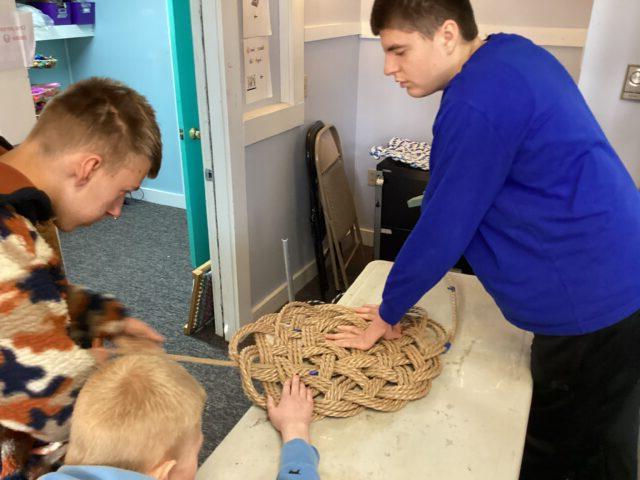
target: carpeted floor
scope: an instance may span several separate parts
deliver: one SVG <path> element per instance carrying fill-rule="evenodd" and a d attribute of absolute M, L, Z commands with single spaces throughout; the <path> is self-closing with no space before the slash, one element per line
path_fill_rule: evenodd
<path fill-rule="evenodd" d="M 185 212 L 181 209 L 163 206 L 141 201 L 130 201 L 118 220 L 107 219 L 92 226 L 61 235 L 64 260 L 69 278 L 74 283 L 84 285 L 97 291 L 115 295 L 127 305 L 132 315 L 142 319 L 150 324 L 166 337 L 166 350 L 170 353 L 222 359 L 227 358 L 227 343 L 211 334 L 188 337 L 181 333 L 187 318 L 192 285 Z M 204 442 L 200 457 L 202 461 L 208 456 L 246 411 L 250 404 L 243 394 L 237 369 L 201 365 L 185 364 L 186 368 L 202 383 L 208 394 L 203 420 Z"/>

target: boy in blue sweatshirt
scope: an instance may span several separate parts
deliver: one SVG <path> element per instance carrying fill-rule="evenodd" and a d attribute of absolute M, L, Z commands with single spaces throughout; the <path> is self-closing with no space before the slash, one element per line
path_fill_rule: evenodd
<path fill-rule="evenodd" d="M 441 104 L 433 128 L 430 180 L 425 192 L 420 219 L 398 255 L 386 283 L 380 307 L 363 307 L 359 314 L 372 322 L 364 332 L 350 327 L 327 337 L 343 347 L 368 349 L 380 338 L 397 338 L 399 319 L 464 255 L 509 322 L 535 334 L 531 354 L 533 395 L 521 472 L 521 479 L 637 479 L 638 414 L 640 402 L 640 199 L 636 186 L 599 126 L 571 77 L 551 54 L 518 35 L 497 34 L 481 40 L 469 0 L 375 0 L 371 17 L 372 32 L 380 35 L 385 57 L 384 71 L 413 97 L 424 97 L 442 90 Z"/>
<path fill-rule="evenodd" d="M 197 469 L 199 452 L 202 444 L 201 419 L 206 395 L 201 385 L 181 366 L 164 355 L 148 354 L 134 354 L 116 358 L 91 376 L 80 392 L 72 415 L 70 440 L 64 466 L 56 472 L 40 477 L 44 480 L 194 480 Z M 295 375 L 292 380 L 285 383 L 279 404 L 269 399 L 269 417 L 282 435 L 284 443 L 282 451 L 278 480 L 318 480 L 317 467 L 319 457 L 316 449 L 308 444 L 313 405 L 311 393 Z"/>

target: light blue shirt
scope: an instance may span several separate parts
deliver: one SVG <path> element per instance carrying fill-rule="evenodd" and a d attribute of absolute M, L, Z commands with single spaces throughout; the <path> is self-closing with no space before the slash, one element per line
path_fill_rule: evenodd
<path fill-rule="evenodd" d="M 70 465 L 61 467 L 57 472 L 53 472 L 43 476 L 38 480 L 155 480 L 151 477 L 137 472 L 111 467 L 103 466 L 76 466 Z"/>
<path fill-rule="evenodd" d="M 294 439 L 283 445 L 281 455 L 280 468 L 277 480 L 320 480 L 317 468 L 319 461 L 319 455 L 316 449 L 302 439 Z"/>
<path fill-rule="evenodd" d="M 277 480 L 320 480 L 317 470 L 319 455 L 316 449 L 301 439 L 294 439 L 283 445 L 279 471 Z M 56 472 L 50 473 L 40 477 L 40 480 L 152 480 L 154 478 L 137 472 L 107 466 L 64 466 Z"/>

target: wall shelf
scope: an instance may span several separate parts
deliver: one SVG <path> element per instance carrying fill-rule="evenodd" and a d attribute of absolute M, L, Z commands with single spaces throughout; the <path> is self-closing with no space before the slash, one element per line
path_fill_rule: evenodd
<path fill-rule="evenodd" d="M 55 40 L 88 37 L 94 36 L 95 25 L 58 25 L 48 27 L 34 28 L 36 41 L 40 41 Z"/>

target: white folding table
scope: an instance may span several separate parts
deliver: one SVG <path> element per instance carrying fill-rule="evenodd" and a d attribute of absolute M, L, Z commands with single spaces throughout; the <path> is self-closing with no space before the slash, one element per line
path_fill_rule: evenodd
<path fill-rule="evenodd" d="M 321 454 L 320 475 L 323 480 L 398 479 L 470 479 L 513 480 L 518 479 L 532 390 L 529 362 L 531 335 L 510 325 L 475 277 L 454 273 L 450 273 L 419 301 L 433 319 L 448 327 L 451 319 L 450 285 L 456 286 L 459 324 L 456 337 L 449 351 L 443 356 L 444 368 L 425 398 L 410 403 L 398 412 L 386 413 L 368 411 L 347 419 L 325 419 L 313 424 L 311 429 L 312 441 Z M 199 480 L 220 479 L 276 479 L 281 445 L 279 435 L 269 423 L 263 410 L 253 406 L 242 418 L 197 472 Z M 367 266 L 341 299 L 340 304 L 354 306 L 380 302 L 384 283 L 392 264 L 384 261 L 374 261 Z"/>

